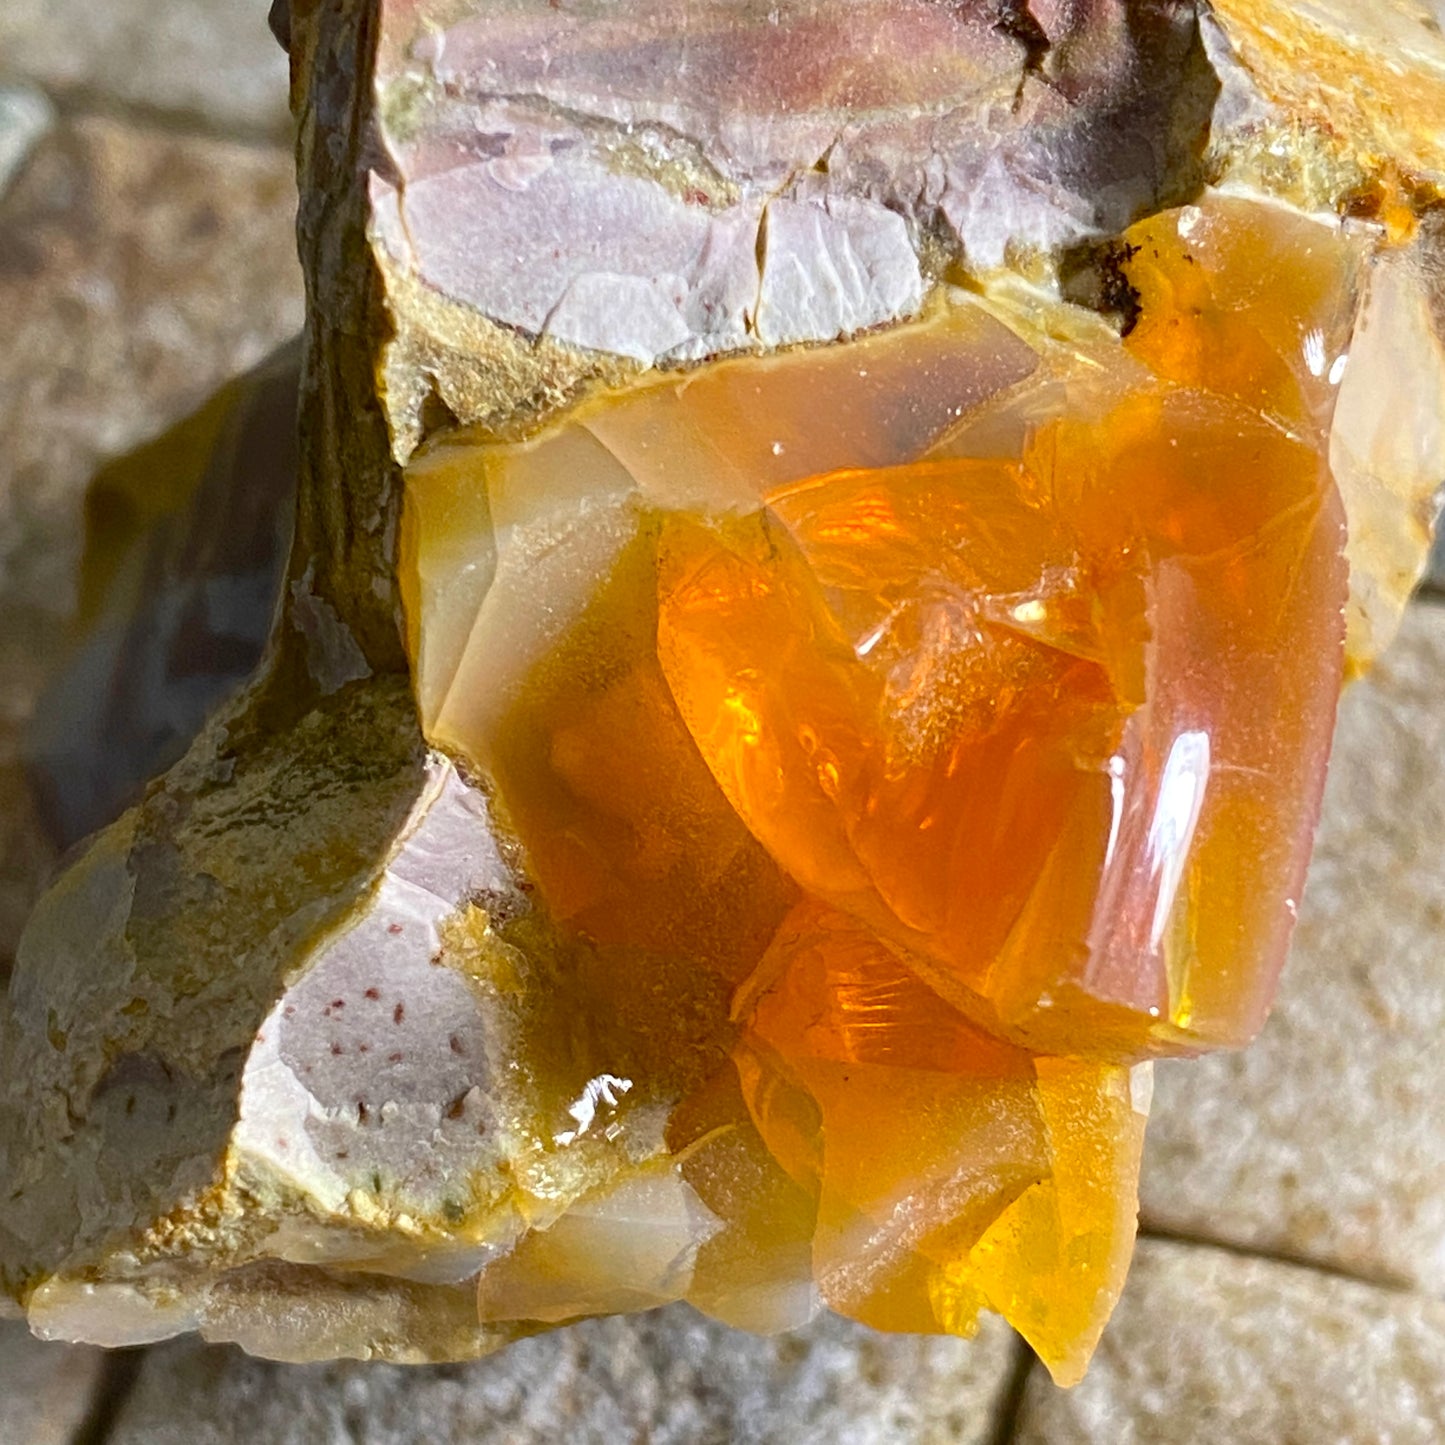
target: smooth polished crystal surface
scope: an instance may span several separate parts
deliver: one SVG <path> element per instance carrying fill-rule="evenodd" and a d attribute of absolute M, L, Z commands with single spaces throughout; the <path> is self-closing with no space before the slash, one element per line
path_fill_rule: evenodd
<path fill-rule="evenodd" d="M 1139 314 L 1115 356 L 1090 328 L 1062 341 L 1005 323 L 963 297 L 917 325 L 831 350 L 725 364 L 596 403 L 568 425 L 517 447 L 441 447 L 411 471 L 412 632 L 429 735 L 492 776 L 554 917 L 608 942 L 686 945 L 734 978 L 745 975 L 794 889 L 857 918 L 937 991 L 986 1028 L 1034 1048 L 1118 1059 L 1245 1041 L 1262 1022 L 1302 880 L 1341 671 L 1342 508 L 1323 453 L 1351 315 L 1355 247 L 1338 230 L 1250 203 L 1217 199 L 1138 227 L 1120 256 Z"/>
<path fill-rule="evenodd" d="M 1257 203 L 1216 196 L 1138 225 L 1094 265 L 1124 340 L 1091 314 L 1018 292 L 942 300 L 920 322 L 823 350 L 720 362 L 587 400 L 563 423 L 519 443 L 449 441 L 411 465 L 402 542 L 408 629 L 426 735 L 484 781 L 533 887 L 527 948 L 590 949 L 658 1038 L 676 1030 L 688 972 L 715 980 L 688 995 L 688 1038 L 646 1088 L 666 1119 L 667 1155 L 521 1243 L 480 1278 L 484 1319 L 554 1319 L 685 1294 L 718 1316 L 763 1328 L 793 1323 L 813 1299 L 885 1329 L 969 1331 L 981 1306 L 1005 1313 L 1062 1379 L 1080 1372 L 1121 1286 L 1131 1246 L 1147 1057 L 1245 1042 L 1262 1023 L 1285 951 L 1312 838 L 1343 664 L 1344 510 L 1326 455 L 1355 303 L 1359 243 L 1340 228 Z M 635 1080 L 620 1068 L 587 1084 L 584 1130 L 604 1104 L 625 1151 Z"/>

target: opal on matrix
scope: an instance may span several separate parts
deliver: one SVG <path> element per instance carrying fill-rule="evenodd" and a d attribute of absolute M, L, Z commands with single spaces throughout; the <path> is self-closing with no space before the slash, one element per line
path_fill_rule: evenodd
<path fill-rule="evenodd" d="M 276 1358 L 463 1359 L 565 1321 L 682 1301 L 739 1328 L 784 1331 L 825 1308 L 881 1330 L 973 1334 L 984 1310 L 1008 1319 L 1062 1384 L 1081 1378 L 1128 1273 L 1153 1059 L 1248 1044 L 1268 1015 L 1308 865 L 1341 686 L 1385 648 L 1424 565 L 1445 440 L 1445 43 L 1409 2 L 1000 4 L 899 0 L 628 0 L 624 3 L 320 0 L 277 16 L 291 46 L 310 313 L 301 366 L 296 528 L 281 582 L 282 529 L 250 524 L 240 548 L 272 630 L 266 656 L 137 805 L 100 831 L 37 907 L 0 1018 L 0 1283 L 41 1334 L 120 1345 L 194 1329 Z M 52 696 L 63 702 L 102 652 L 158 688 L 166 606 L 91 578 L 94 637 Z M 57 721 L 45 767 L 73 817 L 101 816 L 138 778 Z M 166 491 L 167 527 L 186 537 L 247 489 L 249 447 Z M 133 530 L 124 573 L 207 598 L 206 565 L 147 571 Z M 103 571 L 115 518 L 97 511 L 86 567 Z"/>

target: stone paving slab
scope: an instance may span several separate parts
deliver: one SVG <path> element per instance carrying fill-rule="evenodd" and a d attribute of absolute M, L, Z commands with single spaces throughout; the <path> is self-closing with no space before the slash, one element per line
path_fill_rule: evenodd
<path fill-rule="evenodd" d="M 1014 1445 L 1373 1445 L 1437 1445 L 1445 1436 L 1445 1303 L 1368 1286 L 1310 1270 L 1196 1246 L 1144 1242 L 1121 1304 L 1084 1382 L 1068 1393 L 1057 1389 L 1037 1370 L 1030 1372 Z"/>
<path fill-rule="evenodd" d="M 267 26 L 268 0 L 32 0 L 5 0 L 0 6 L 0 79 L 34 81 L 62 96 L 171 114 L 179 120 L 220 130 L 283 137 L 288 130 L 286 58 Z"/>
<path fill-rule="evenodd" d="M 56 128 L 37 143 L 0 200 L 0 314 L 5 322 L 0 352 L 0 979 L 25 913 L 51 860 L 30 815 L 16 757 L 20 730 L 62 642 L 74 603 L 84 487 L 100 460 L 133 447 L 189 411 L 222 381 L 260 359 L 302 322 L 301 281 L 294 248 L 294 170 L 286 149 L 186 138 L 94 118 Z M 0 0 L 7 24 L 12 0 Z"/>
<path fill-rule="evenodd" d="M 1348 1272 L 1445 1292 L 1445 859 L 1445 606 L 1416 604 L 1408 613 L 1400 639 L 1372 676 L 1345 695 L 1322 824 L 1296 942 L 1276 1011 L 1259 1040 L 1247 1052 L 1159 1066 L 1141 1193 L 1146 1224 L 1174 1233 L 1235 1243 L 1255 1251 L 1324 1261 Z"/>
<path fill-rule="evenodd" d="M 879 1335 L 830 1317 L 797 1334 L 769 1339 L 742 1335 L 677 1306 L 648 1316 L 593 1321 L 515 1345 L 488 1360 L 462 1366 L 416 1367 L 348 1363 L 287 1367 L 254 1360 L 235 1351 L 184 1341 L 153 1350 L 110 1438 L 112 1445 L 389 1445 L 705 1445 L 980 1445 L 991 1437 L 1015 1360 L 1013 1335 L 994 1320 L 973 1340 Z"/>
<path fill-rule="evenodd" d="M 45 1343 L 35 1339 L 21 1322 L 0 1319 L 0 1445 L 69 1445 L 90 1411 L 104 1362 L 103 1351 Z"/>

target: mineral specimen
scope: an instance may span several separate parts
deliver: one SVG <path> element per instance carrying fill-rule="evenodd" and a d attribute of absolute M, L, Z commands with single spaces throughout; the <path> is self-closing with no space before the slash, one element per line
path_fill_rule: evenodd
<path fill-rule="evenodd" d="M 301 140 L 303 252 L 312 278 L 296 543 L 267 665 L 136 808 L 104 830 L 36 910 L 2 1016 L 0 1280 L 42 1332 L 114 1343 L 194 1328 L 274 1356 L 460 1357 L 560 1321 L 683 1299 L 733 1325 L 783 1330 L 824 1306 L 883 1329 L 972 1332 L 981 1308 L 1004 1314 L 1062 1382 L 1079 1378 L 1125 1280 L 1152 1057 L 1245 1043 L 1264 1022 L 1303 882 L 1341 681 L 1383 646 L 1423 560 L 1445 433 L 1443 42 L 1407 5 L 943 4 L 930 0 L 478 5 L 329 0 L 289 15 Z"/>

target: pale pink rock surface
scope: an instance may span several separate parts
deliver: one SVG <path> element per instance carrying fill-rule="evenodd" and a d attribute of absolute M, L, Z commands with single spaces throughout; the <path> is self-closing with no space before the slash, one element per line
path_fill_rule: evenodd
<path fill-rule="evenodd" d="M 984 5 L 948 6 L 925 0 L 868 0 L 841 8 L 809 0 L 762 6 L 743 0 L 649 0 L 600 15 L 531 1 L 450 22 L 448 6 L 387 0 L 377 85 L 388 161 L 373 173 L 374 234 L 397 266 L 502 324 L 649 363 L 843 335 L 915 313 L 929 284 L 937 236 L 975 272 L 993 271 L 1022 249 L 1046 251 L 1117 230 L 1176 190 L 1202 137 L 1215 87 L 1185 8 L 1138 11 L 1108 0 L 1079 15 L 1047 8 L 1040 31 Z M 1179 71 L 1197 70 L 1197 82 L 1180 86 Z"/>

